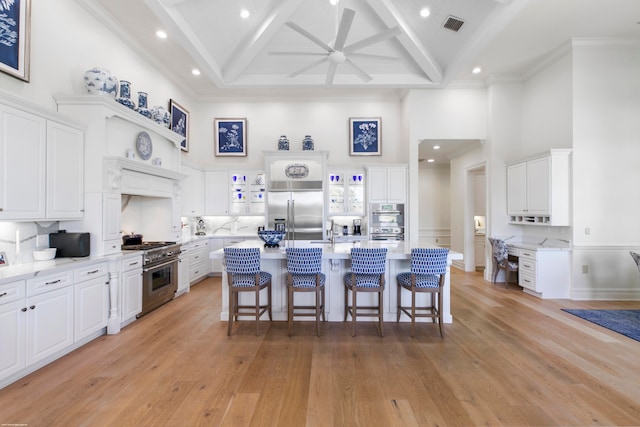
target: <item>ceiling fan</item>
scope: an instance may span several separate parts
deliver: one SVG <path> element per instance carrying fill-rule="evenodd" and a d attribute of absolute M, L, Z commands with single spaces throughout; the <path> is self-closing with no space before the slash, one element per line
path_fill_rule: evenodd
<path fill-rule="evenodd" d="M 293 78 L 325 62 L 329 63 L 325 84 L 332 85 L 338 65 L 344 64 L 350 67 L 356 75 L 360 77 L 365 83 L 373 79 L 368 73 L 350 59 L 359 57 L 383 60 L 398 60 L 398 58 L 381 55 L 368 54 L 356 52 L 359 50 L 401 34 L 400 28 L 396 26 L 383 31 L 345 47 L 346 40 L 355 15 L 355 11 L 345 8 L 342 15 L 335 40 L 332 46 L 324 42 L 298 25 L 292 22 L 287 22 L 286 25 L 316 44 L 326 51 L 321 53 L 311 52 L 270 52 L 269 55 L 318 56 L 322 57 L 287 76 Z"/>

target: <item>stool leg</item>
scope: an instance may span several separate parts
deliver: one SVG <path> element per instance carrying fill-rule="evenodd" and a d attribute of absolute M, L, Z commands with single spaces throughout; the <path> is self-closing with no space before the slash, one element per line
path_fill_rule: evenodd
<path fill-rule="evenodd" d="M 320 296 L 319 287 L 316 287 L 315 294 L 316 309 L 315 313 L 316 321 L 316 333 L 319 338 L 320 335 L 319 331 L 320 311 Z"/>
<path fill-rule="evenodd" d="M 272 284 L 270 280 L 267 286 L 267 290 L 268 296 L 267 294 L 268 302 L 268 316 L 270 321 L 273 321 L 272 316 L 272 297 L 271 286 Z"/>
<path fill-rule="evenodd" d="M 414 338 L 415 336 L 415 314 L 416 298 L 416 294 L 414 290 L 412 288 L 411 297 L 411 314 L 412 312 L 411 319 L 411 337 Z"/>
<path fill-rule="evenodd" d="M 438 319 L 439 327 L 441 338 L 444 338 L 444 335 L 442 321 L 443 323 L 442 308 L 443 301 L 442 288 L 438 293 Z"/>
<path fill-rule="evenodd" d="M 260 314 L 259 316 L 260 309 L 259 305 L 260 295 L 260 290 L 258 286 L 255 292 L 255 295 L 256 300 L 255 302 L 255 315 L 256 319 L 255 323 L 256 329 L 256 336 L 260 335 L 259 334 L 259 320 Z"/>
<path fill-rule="evenodd" d="M 325 295 L 325 288 L 324 285 L 321 289 L 322 305 L 322 318 L 323 322 L 326 322 L 326 317 L 325 312 L 326 314 Z"/>
<path fill-rule="evenodd" d="M 401 315 L 401 290 L 402 288 L 400 284 L 398 284 L 397 289 L 397 322 L 399 322 Z"/>
<path fill-rule="evenodd" d="M 383 337 L 383 319 L 384 313 L 383 315 L 382 298 L 382 288 L 378 294 L 378 304 L 379 318 L 379 322 L 380 336 Z"/>
<path fill-rule="evenodd" d="M 348 310 L 348 288 L 345 284 L 344 289 L 344 302 L 345 300 L 344 309 L 344 322 L 348 321 L 347 320 Z"/>
<path fill-rule="evenodd" d="M 288 308 L 288 335 L 292 337 L 293 329 L 293 291 L 292 286 L 288 286 L 287 298 Z"/>
<path fill-rule="evenodd" d="M 234 294 L 235 294 L 231 287 L 229 289 L 229 308 L 228 306 L 229 314 L 228 327 L 228 331 L 227 335 L 229 336 L 231 335 L 232 325 L 235 308 Z"/>
<path fill-rule="evenodd" d="M 352 286 L 352 295 L 353 299 L 352 304 L 352 323 L 353 327 L 352 336 L 356 337 L 356 327 L 357 307 L 356 309 L 357 303 L 357 297 L 356 286 Z"/>

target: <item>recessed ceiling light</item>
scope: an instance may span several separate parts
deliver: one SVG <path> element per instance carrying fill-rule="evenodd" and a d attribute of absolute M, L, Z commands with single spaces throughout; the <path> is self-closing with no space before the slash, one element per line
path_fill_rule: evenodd
<path fill-rule="evenodd" d="M 338 0 L 329 0 L 330 4 L 334 6 L 338 4 Z"/>
<path fill-rule="evenodd" d="M 429 8 L 426 8 L 426 7 L 420 10 L 420 16 L 424 18 L 430 16 L 430 12 Z"/>
<path fill-rule="evenodd" d="M 440 146 L 438 145 L 434 145 L 433 148 L 435 150 L 439 150 L 440 148 Z"/>
<path fill-rule="evenodd" d="M 474 67 L 472 71 L 473 74 L 478 74 L 482 72 L 482 68 L 478 66 L 476 67 Z"/>
<path fill-rule="evenodd" d="M 250 16 L 250 12 L 248 10 L 244 9 L 242 9 L 240 13 L 241 18 L 246 19 Z"/>
<path fill-rule="evenodd" d="M 193 69 L 192 72 L 193 75 L 198 76 L 201 74 L 200 70 L 196 69 Z"/>
<path fill-rule="evenodd" d="M 156 35 L 158 38 L 165 39 L 167 38 L 167 33 L 161 30 L 157 30 L 159 31 L 156 31 Z"/>
<path fill-rule="evenodd" d="M 428 163 L 432 163 L 435 162 L 435 159 L 431 159 L 433 158 L 427 160 Z"/>

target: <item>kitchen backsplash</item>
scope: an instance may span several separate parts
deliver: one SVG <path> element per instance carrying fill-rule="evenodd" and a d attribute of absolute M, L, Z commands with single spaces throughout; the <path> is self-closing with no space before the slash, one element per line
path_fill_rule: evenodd
<path fill-rule="evenodd" d="M 198 222 L 201 218 L 204 222 L 206 235 L 214 236 L 228 236 L 239 235 L 243 236 L 252 235 L 257 235 L 257 230 L 259 226 L 264 226 L 264 217 L 256 216 L 240 216 L 236 217 L 226 216 L 206 216 L 202 217 L 182 217 L 183 229 L 188 228 L 188 235 L 193 236 L 197 231 Z M 187 234 L 183 232 L 183 237 Z"/>
<path fill-rule="evenodd" d="M 60 222 L 48 222 L 0 222 L 0 267 L 4 265 L 14 265 L 18 259 L 23 263 L 29 263 L 33 262 L 33 258 L 32 251 L 39 247 L 49 247 L 48 237 L 49 233 L 60 231 Z M 20 241 L 16 245 L 16 239 Z M 36 236 L 41 236 L 39 240 Z"/>

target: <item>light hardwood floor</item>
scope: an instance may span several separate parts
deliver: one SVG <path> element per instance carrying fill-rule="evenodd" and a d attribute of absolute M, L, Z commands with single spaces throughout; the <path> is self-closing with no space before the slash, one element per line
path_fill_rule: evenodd
<path fill-rule="evenodd" d="M 409 324 L 386 319 L 384 338 L 378 337 L 374 322 L 360 322 L 354 339 L 349 323 L 323 323 L 320 338 L 314 335 L 314 322 L 295 322 L 295 336 L 288 338 L 286 322 L 262 323 L 260 336 L 256 338 L 252 321 L 242 323 L 230 338 L 226 334 L 226 322 L 219 321 L 220 278 L 208 279 L 193 287 L 191 291 L 123 329 L 120 334 L 102 337 L 0 391 L 0 424 L 20 423 L 32 426 L 391 426 L 640 426 L 640 343 L 562 312 L 560 308 L 640 308 L 640 302 L 590 302 L 541 300 L 524 294 L 518 287 L 485 282 L 479 273 L 452 272 L 452 311 L 455 323 L 445 325 L 445 339 L 441 339 L 435 324 L 418 324 L 416 339 L 409 338 Z"/>

